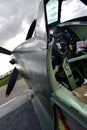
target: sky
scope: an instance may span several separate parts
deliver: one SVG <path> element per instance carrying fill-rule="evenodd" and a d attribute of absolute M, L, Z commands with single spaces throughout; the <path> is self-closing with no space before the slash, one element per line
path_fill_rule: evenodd
<path fill-rule="evenodd" d="M 13 50 L 16 46 L 25 41 L 26 36 L 29 28 L 29 17 L 30 11 L 29 13 L 30 5 L 29 0 L 0 0 L 0 46 L 4 46 L 2 47 L 6 48 L 10 50 Z M 6 55 L 2 54 L 0 54 L 0 75 L 2 75 L 9 71 L 10 70 L 14 68 L 14 66 L 13 66 L 8 62 L 11 60 L 11 56 Z M 31 1 L 34 2 L 34 0 Z"/>
<path fill-rule="evenodd" d="M 29 17 L 31 9 L 31 4 L 30 6 L 29 0 L 0 0 L 0 45 L 10 50 L 13 50 L 16 46 L 25 41 L 26 36 L 29 28 Z M 62 20 L 64 20 L 78 15 L 79 14 L 87 14 L 85 7 L 80 5 L 79 0 L 68 0 L 67 4 L 66 2 L 65 10 L 63 14 Z M 9 71 L 10 70 L 14 68 L 9 62 L 10 59 L 11 61 L 11 57 L 3 54 L 0 54 L 0 75 L 2 75 Z M 69 10 L 68 5 L 71 5 L 70 8 L 72 11 L 72 13 L 69 13 Z M 38 0 L 32 0 L 32 3 L 34 3 Z M 74 10 L 74 11 L 72 10 L 76 8 L 74 7 L 77 7 L 78 10 Z M 83 12 L 78 8 L 83 8 Z M 72 6 L 72 2 L 75 5 L 75 6 Z M 33 8 L 35 8 L 34 5 Z M 34 9 L 33 10 L 34 12 Z"/>

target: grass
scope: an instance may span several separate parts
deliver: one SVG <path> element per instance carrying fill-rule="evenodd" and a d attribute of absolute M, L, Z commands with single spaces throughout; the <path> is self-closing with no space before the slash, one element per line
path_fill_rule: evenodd
<path fill-rule="evenodd" d="M 4 86 L 4 85 L 8 84 L 9 80 L 11 75 L 8 75 L 4 77 L 5 78 L 0 79 L 0 87 Z M 22 78 L 20 74 L 19 73 L 17 80 L 21 79 Z"/>

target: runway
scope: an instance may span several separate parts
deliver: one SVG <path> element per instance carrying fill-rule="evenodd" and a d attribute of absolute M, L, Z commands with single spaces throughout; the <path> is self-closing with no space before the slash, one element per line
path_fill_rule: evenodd
<path fill-rule="evenodd" d="M 27 84 L 25 83 L 24 79 L 22 79 L 17 81 L 13 91 L 12 92 L 10 96 L 6 98 L 5 96 L 6 86 L 1 87 L 0 90 L 0 130 L 53 130 L 53 125 L 51 117 L 52 112 L 51 112 L 49 103 L 48 102 L 42 93 L 36 93 L 35 95 L 34 91 L 33 91 L 29 89 Z M 38 88 L 37 85 L 36 88 Z"/>
<path fill-rule="evenodd" d="M 29 91 L 28 87 L 24 80 L 25 79 L 20 79 L 22 80 L 18 80 L 13 91 L 10 96 L 6 98 L 5 96 L 6 86 L 1 87 L 0 90 L 0 115 L 1 119 L 0 117 L 0 130 L 42 130 L 36 114 L 34 110 L 33 105 L 27 94 L 25 94 L 23 93 Z M 7 111 L 8 115 L 7 113 L 6 115 L 1 117 L 1 114 L 2 115 L 4 115 Z M 20 104 L 25 101 L 26 102 L 21 105 Z M 10 113 L 8 112 L 12 109 L 13 109 Z M 16 99 L 14 100 L 15 99 L 18 95 L 18 99 Z M 16 105 L 18 105 L 18 106 L 16 109 Z M 13 98 L 13 100 L 14 101 L 10 102 L 12 100 Z M 26 99 L 27 97 L 27 101 Z"/>
<path fill-rule="evenodd" d="M 32 90 L 30 90 L 24 80 L 25 79 L 22 79 L 17 81 L 15 86 L 10 96 L 6 98 L 5 96 L 6 86 L 1 87 L 0 90 L 0 130 L 47 130 L 53 130 L 53 123 L 52 116 L 52 112 L 50 108 L 51 107 L 48 101 L 43 94 L 37 91 L 36 93 L 36 91 L 38 88 L 37 85 L 34 84 L 34 88 L 35 87 L 35 85 L 37 89 Z"/>
<path fill-rule="evenodd" d="M 10 96 L 6 97 L 5 94 L 7 86 L 8 85 L 6 85 L 2 87 L 0 87 L 0 104 L 1 106 L 4 102 L 5 103 L 10 100 L 22 94 L 23 94 L 24 91 L 28 90 L 28 87 L 25 81 L 23 80 L 25 79 L 21 79 L 17 81 L 12 92 L 11 92 Z"/>

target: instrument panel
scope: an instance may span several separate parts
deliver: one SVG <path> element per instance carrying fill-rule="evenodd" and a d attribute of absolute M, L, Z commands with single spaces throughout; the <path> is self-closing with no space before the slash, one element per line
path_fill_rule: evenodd
<path fill-rule="evenodd" d="M 49 31 L 50 35 L 50 39 L 52 39 L 52 37 L 54 37 L 53 52 L 54 54 L 54 50 L 56 52 L 57 51 L 64 57 L 71 58 L 75 57 L 76 53 L 76 44 L 78 40 L 79 42 L 79 39 L 73 31 L 66 27 L 60 27 L 56 26 L 56 27 L 50 29 Z"/>

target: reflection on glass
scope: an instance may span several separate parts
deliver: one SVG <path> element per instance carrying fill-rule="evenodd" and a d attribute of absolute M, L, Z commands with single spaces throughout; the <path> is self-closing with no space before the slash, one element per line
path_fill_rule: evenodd
<path fill-rule="evenodd" d="M 47 3 L 46 8 L 47 14 L 47 18 L 48 24 L 50 24 L 57 21 L 58 19 L 58 0 L 51 0 Z"/>

